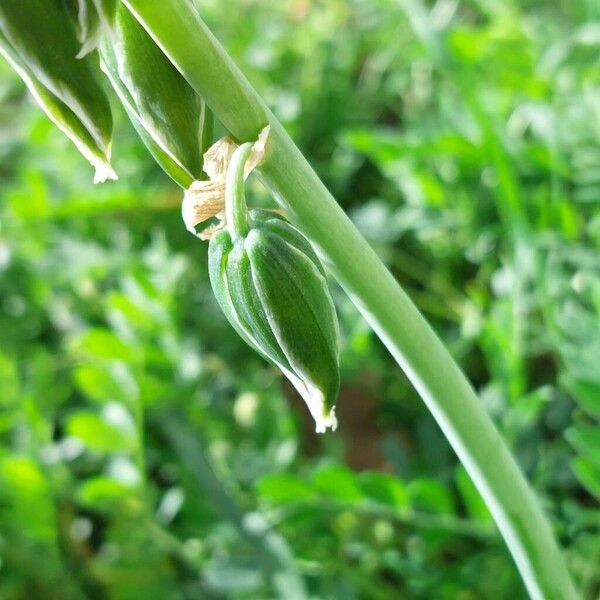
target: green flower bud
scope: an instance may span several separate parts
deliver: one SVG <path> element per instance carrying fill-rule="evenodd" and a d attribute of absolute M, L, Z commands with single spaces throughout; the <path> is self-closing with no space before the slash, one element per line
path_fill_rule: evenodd
<path fill-rule="evenodd" d="M 177 183 L 186 188 L 202 174 L 201 136 L 204 123 L 203 102 L 145 30 L 127 9 L 122 5 L 118 8 L 113 35 L 103 41 L 101 48 L 103 67 L 138 133 L 158 163 Z"/>
<path fill-rule="evenodd" d="M 251 149 L 251 144 L 245 144 L 234 152 L 227 174 L 225 206 L 228 226 L 212 236 L 209 246 L 209 272 L 212 287 L 218 302 L 231 324 L 251 347 L 280 368 L 302 396 L 315 420 L 317 432 L 323 432 L 329 427 L 335 429 L 337 425 L 334 409 L 340 383 L 338 350 L 339 342 L 338 322 L 323 267 L 307 239 L 288 222 L 265 211 L 247 211 L 243 194 L 243 168 Z"/>
<path fill-rule="evenodd" d="M 51 119 L 75 144 L 79 150 L 92 164 L 96 169 L 95 181 L 103 181 L 108 178 L 117 178 L 110 166 L 112 116 L 109 101 L 98 79 L 97 57 L 90 55 L 80 59 L 76 58 L 81 47 L 70 14 L 62 0 L 1 0 L 0 5 L 0 51 L 23 79 L 37 101 Z"/>
<path fill-rule="evenodd" d="M 80 51 L 77 57 L 83 57 L 98 47 L 103 33 L 110 32 L 114 24 L 119 0 L 70 0 L 76 3 L 76 14 L 78 29 L 78 38 L 82 46 Z"/>

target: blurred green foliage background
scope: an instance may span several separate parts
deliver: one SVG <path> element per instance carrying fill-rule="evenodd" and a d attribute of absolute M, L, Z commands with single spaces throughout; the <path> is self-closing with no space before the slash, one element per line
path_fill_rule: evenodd
<path fill-rule="evenodd" d="M 332 281 L 343 337 L 339 432 L 316 437 L 308 412 L 277 371 L 252 353 L 229 327 L 212 297 L 206 271 L 206 245 L 184 231 L 179 212 L 181 193 L 151 161 L 123 114 L 118 112 L 113 153 L 120 181 L 93 188 L 91 169 L 35 105 L 5 63 L 0 64 L 0 599 L 143 599 L 525 599 L 523 586 L 483 503 L 430 416 L 393 360 Z M 436 0 L 280 0 L 197 0 L 201 13 L 281 120 L 330 189 L 437 330 L 469 376 L 553 520 L 570 567 L 586 599 L 600 598 L 600 6 L 596 0 Z M 253 204 L 271 205 L 265 190 L 252 181 Z"/>

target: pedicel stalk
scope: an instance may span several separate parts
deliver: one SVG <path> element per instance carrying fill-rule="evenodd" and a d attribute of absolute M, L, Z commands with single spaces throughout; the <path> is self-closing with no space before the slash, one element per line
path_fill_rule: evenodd
<path fill-rule="evenodd" d="M 318 250 L 321 257 L 408 376 L 434 416 L 487 504 L 511 552 L 531 596 L 536 600 L 570 600 L 578 597 L 548 522 L 534 494 L 470 384 L 439 339 L 417 309 L 329 193 L 283 128 L 201 19 L 193 3 L 187 0 L 123 0 L 127 6 L 221 122 L 238 141 L 253 141 L 265 126 L 271 126 L 270 152 L 258 172 L 290 219 Z"/>

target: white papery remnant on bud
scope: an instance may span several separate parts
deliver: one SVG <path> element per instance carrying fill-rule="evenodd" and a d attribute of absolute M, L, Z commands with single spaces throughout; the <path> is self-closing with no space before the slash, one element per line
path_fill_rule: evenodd
<path fill-rule="evenodd" d="M 195 180 L 185 192 L 182 205 L 182 217 L 187 230 L 201 239 L 210 239 L 214 233 L 224 227 L 225 215 L 225 182 L 227 170 L 232 156 L 239 145 L 229 137 L 223 137 L 214 144 L 205 152 L 203 170 L 209 176 L 208 180 Z M 267 153 L 270 130 L 270 125 L 262 130 L 252 148 L 252 152 L 245 166 L 244 173 L 245 179 L 263 161 Z M 197 225 L 217 216 L 219 223 L 211 226 L 199 233 L 195 229 Z"/>

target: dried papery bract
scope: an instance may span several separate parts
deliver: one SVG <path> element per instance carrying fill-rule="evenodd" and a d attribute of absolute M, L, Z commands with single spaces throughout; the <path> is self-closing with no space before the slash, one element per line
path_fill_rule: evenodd
<path fill-rule="evenodd" d="M 231 138 L 226 136 L 220 139 L 211 146 L 204 154 L 204 159 L 203 170 L 211 181 L 220 181 L 225 182 L 227 169 L 233 154 L 239 145 Z"/>
<path fill-rule="evenodd" d="M 225 185 L 227 170 L 238 144 L 229 137 L 223 137 L 212 145 L 205 153 L 203 170 L 208 175 L 209 180 L 195 180 L 185 192 L 182 207 L 182 217 L 187 230 L 203 239 L 208 239 L 221 228 L 225 213 Z M 268 125 L 262 130 L 253 146 L 248 159 L 244 167 L 244 179 L 267 157 L 270 129 Z M 219 218 L 220 224 L 211 226 L 199 233 L 196 232 L 196 226 L 214 217 Z"/>
<path fill-rule="evenodd" d="M 213 181 L 199 180 L 193 182 L 185 193 L 182 205 L 182 217 L 187 230 L 193 234 L 204 240 L 209 239 L 214 232 L 222 227 L 224 216 L 224 206 L 225 181 Z M 215 217 L 219 218 L 220 224 L 211 226 L 197 234 L 195 227 L 199 224 Z"/>

